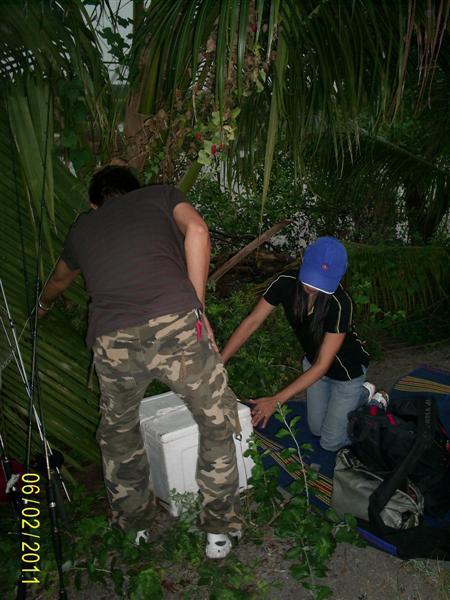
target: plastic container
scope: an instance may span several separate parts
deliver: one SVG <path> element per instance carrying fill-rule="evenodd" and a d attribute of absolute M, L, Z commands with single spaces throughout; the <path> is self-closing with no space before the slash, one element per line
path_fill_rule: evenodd
<path fill-rule="evenodd" d="M 172 515 L 177 516 L 179 511 L 170 496 L 170 492 L 175 489 L 178 493 L 199 491 L 195 478 L 198 447 L 198 428 L 191 414 L 179 396 L 172 392 L 143 398 L 140 407 L 140 421 L 143 440 L 150 464 L 150 474 L 151 486 L 156 496 Z M 254 461 L 242 455 L 248 447 L 247 441 L 252 431 L 250 408 L 242 403 L 238 403 L 239 416 L 242 430 L 242 441 L 235 440 L 237 458 L 239 474 L 239 484 L 241 491 L 247 487 L 247 481 L 250 476 Z"/>

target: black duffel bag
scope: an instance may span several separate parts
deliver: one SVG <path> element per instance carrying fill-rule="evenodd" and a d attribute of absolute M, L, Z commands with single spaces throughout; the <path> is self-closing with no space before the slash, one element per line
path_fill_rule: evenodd
<path fill-rule="evenodd" d="M 419 450 L 407 476 L 417 486 L 424 496 L 425 512 L 435 517 L 442 517 L 450 508 L 450 445 L 446 431 L 439 419 L 435 399 L 414 396 L 403 399 L 395 399 L 388 404 L 387 411 L 375 410 L 373 406 L 363 406 L 349 414 L 348 432 L 352 443 L 352 450 L 359 460 L 375 473 L 384 478 L 393 473 L 412 451 L 420 434 L 422 441 Z"/>
<path fill-rule="evenodd" d="M 395 546 L 397 555 L 402 558 L 431 558 L 450 561 L 450 528 L 445 526 L 438 529 L 423 523 L 409 529 L 396 530 L 383 523 L 382 513 L 396 490 L 404 488 L 408 480 L 414 481 L 424 496 L 426 512 L 435 516 L 442 516 L 450 506 L 450 485 L 448 441 L 437 415 L 436 401 L 429 397 L 414 396 L 406 401 L 397 401 L 389 406 L 387 412 L 375 411 L 373 406 L 362 407 L 349 414 L 349 434 L 353 441 L 351 448 L 367 467 L 380 475 L 382 481 L 369 498 L 368 520 L 357 519 L 362 527 Z"/>

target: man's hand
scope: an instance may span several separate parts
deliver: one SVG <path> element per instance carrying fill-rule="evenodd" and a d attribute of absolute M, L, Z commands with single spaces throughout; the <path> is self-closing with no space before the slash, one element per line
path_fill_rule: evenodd
<path fill-rule="evenodd" d="M 251 410 L 252 420 L 252 426 L 259 426 L 265 428 L 269 419 L 277 409 L 279 404 L 280 404 L 276 397 L 271 396 L 269 397 L 265 397 L 259 398 L 255 400 L 249 400 L 250 403 L 254 405 Z"/>
<path fill-rule="evenodd" d="M 69 286 L 72 282 L 80 273 L 80 269 L 71 270 L 68 266 L 61 258 L 57 264 L 51 276 L 45 285 L 40 296 L 37 312 L 38 317 L 43 317 L 49 311 L 54 300 L 60 296 Z"/>
<path fill-rule="evenodd" d="M 48 313 L 50 309 L 50 307 L 48 308 L 40 308 L 42 307 L 38 305 L 37 310 L 37 314 L 38 318 L 40 318 L 45 317 Z"/>

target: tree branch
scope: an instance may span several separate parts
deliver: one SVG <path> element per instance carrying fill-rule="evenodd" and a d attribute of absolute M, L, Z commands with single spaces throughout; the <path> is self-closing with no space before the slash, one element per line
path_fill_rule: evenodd
<path fill-rule="evenodd" d="M 274 225 L 268 230 L 248 244 L 210 275 L 209 281 L 217 282 L 220 278 L 250 254 L 257 248 L 272 237 L 288 224 L 292 221 L 287 219 Z"/>

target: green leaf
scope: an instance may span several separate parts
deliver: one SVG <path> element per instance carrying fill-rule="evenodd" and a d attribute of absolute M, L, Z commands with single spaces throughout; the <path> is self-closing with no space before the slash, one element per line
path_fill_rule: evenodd
<path fill-rule="evenodd" d="M 201 149 L 199 152 L 197 159 L 197 163 L 200 165 L 210 165 L 211 163 L 211 155 L 206 152 L 205 150 Z"/>
<path fill-rule="evenodd" d="M 305 443 L 300 445 L 300 448 L 306 452 L 311 452 L 315 449 L 314 448 L 311 443 Z"/>
<path fill-rule="evenodd" d="M 316 600 L 326 600 L 327 598 L 331 598 L 333 595 L 333 590 L 326 586 L 316 586 L 315 589 L 315 596 Z"/>
<path fill-rule="evenodd" d="M 339 523 L 341 522 L 341 518 L 336 512 L 334 509 L 330 509 L 326 511 L 326 515 L 328 519 L 329 519 L 334 523 Z"/>
<path fill-rule="evenodd" d="M 285 466 L 286 470 L 290 473 L 296 473 L 298 470 L 299 472 L 299 465 L 296 463 L 290 463 Z"/>
<path fill-rule="evenodd" d="M 78 140 L 78 138 L 75 132 L 71 130 L 67 130 L 62 133 L 61 140 L 62 145 L 67 148 L 75 148 L 77 144 Z"/>
<path fill-rule="evenodd" d="M 288 560 L 294 560 L 298 559 L 303 556 L 304 552 L 301 546 L 295 546 L 291 548 L 286 552 L 285 557 Z"/>
<path fill-rule="evenodd" d="M 345 520 L 348 524 L 350 526 L 353 528 L 356 528 L 357 526 L 357 522 L 356 518 L 352 515 L 348 514 L 345 514 Z"/>
<path fill-rule="evenodd" d="M 290 437 L 290 435 L 291 435 L 289 431 L 285 429 L 281 429 L 276 432 L 275 437 L 282 439 L 283 438 Z"/>
<path fill-rule="evenodd" d="M 293 429 L 301 419 L 301 416 L 297 416 L 293 418 L 292 418 L 289 423 L 290 427 Z"/>
<path fill-rule="evenodd" d="M 211 156 L 212 150 L 213 142 L 209 140 L 204 140 L 203 145 L 203 149 L 206 154 L 206 155 Z"/>
<path fill-rule="evenodd" d="M 283 459 L 287 459 L 297 455 L 297 450 L 294 448 L 285 448 L 280 452 L 280 455 Z"/>
<path fill-rule="evenodd" d="M 291 573 L 294 578 L 300 581 L 309 577 L 309 569 L 307 565 L 305 564 L 295 564 L 290 567 L 290 569 Z"/>

